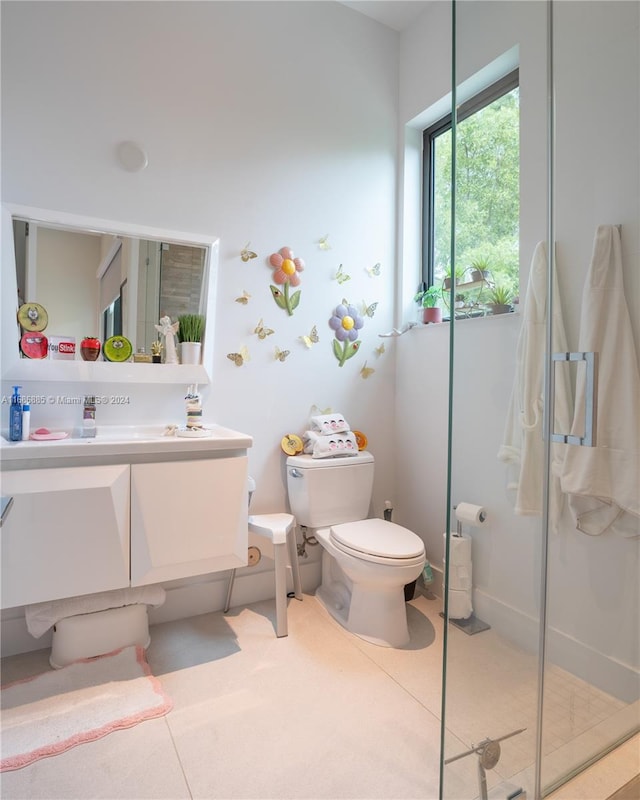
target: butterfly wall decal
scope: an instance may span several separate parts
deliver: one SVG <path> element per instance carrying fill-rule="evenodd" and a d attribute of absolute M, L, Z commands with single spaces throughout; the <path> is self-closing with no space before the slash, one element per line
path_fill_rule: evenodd
<path fill-rule="evenodd" d="M 249 299 L 251 296 L 249 293 L 244 290 L 243 289 L 243 294 L 235 299 L 235 303 L 236 302 L 247 306 Z"/>
<path fill-rule="evenodd" d="M 334 279 L 338 281 L 339 284 L 342 284 L 351 279 L 351 276 L 343 272 L 343 266 L 344 265 L 340 264 L 335 276 L 334 275 Z"/>
<path fill-rule="evenodd" d="M 299 337 L 307 348 L 311 348 L 313 344 L 320 342 L 317 330 L 317 326 L 314 325 L 311 331 L 308 336 L 304 335 Z"/>
<path fill-rule="evenodd" d="M 265 328 L 263 323 L 263 319 L 260 319 L 255 329 L 254 328 L 254 333 L 258 336 L 260 340 L 264 340 L 268 336 L 274 334 L 275 332 L 274 330 L 269 328 Z"/>
<path fill-rule="evenodd" d="M 385 351 L 385 347 L 384 343 L 381 343 L 374 351 L 377 357 L 380 357 Z"/>
<path fill-rule="evenodd" d="M 250 247 L 250 242 L 248 242 L 246 246 L 241 250 L 240 256 L 243 262 L 247 262 L 252 259 L 257 258 L 257 254 L 249 249 Z"/>
<path fill-rule="evenodd" d="M 361 308 L 362 315 L 368 317 L 373 318 L 379 302 L 375 302 L 370 305 L 367 305 L 366 301 L 363 301 Z"/>
<path fill-rule="evenodd" d="M 287 357 L 289 356 L 290 352 L 291 351 L 287 350 L 281 351 L 276 345 L 275 350 L 275 359 L 284 362 Z"/>
<path fill-rule="evenodd" d="M 374 266 L 370 268 L 366 268 L 366 270 L 370 277 L 375 277 L 380 276 L 381 272 L 381 266 L 380 262 L 379 262 L 374 265 Z"/>
<path fill-rule="evenodd" d="M 367 366 L 367 362 L 365 360 L 365 363 L 362 368 L 361 367 L 360 373 L 363 379 L 366 379 L 370 377 L 375 371 L 375 369 Z"/>
<path fill-rule="evenodd" d="M 329 234 L 324 235 L 326 236 L 320 238 L 318 242 L 318 246 L 321 250 L 325 251 L 331 249 L 331 245 L 329 244 L 327 240 L 328 240 Z"/>
<path fill-rule="evenodd" d="M 236 366 L 240 367 L 250 359 L 249 352 L 247 348 L 243 345 L 238 352 L 232 353 L 227 354 L 227 358 L 234 362 Z"/>

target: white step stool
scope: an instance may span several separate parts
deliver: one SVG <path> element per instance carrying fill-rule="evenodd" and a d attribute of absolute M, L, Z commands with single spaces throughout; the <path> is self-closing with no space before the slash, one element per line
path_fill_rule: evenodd
<path fill-rule="evenodd" d="M 273 544 L 273 550 L 275 565 L 276 617 L 276 633 L 278 637 L 288 636 L 287 613 L 287 565 L 292 571 L 295 598 L 302 601 L 302 594 L 295 531 L 296 520 L 291 514 L 283 513 L 273 514 L 250 515 L 248 519 L 248 527 L 250 532 L 267 539 Z M 229 609 L 236 569 L 232 569 L 230 576 L 224 613 Z"/>

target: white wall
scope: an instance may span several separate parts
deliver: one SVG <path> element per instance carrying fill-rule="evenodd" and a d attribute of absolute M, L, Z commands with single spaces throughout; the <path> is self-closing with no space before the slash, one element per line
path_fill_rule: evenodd
<path fill-rule="evenodd" d="M 379 455 L 378 492 L 389 493 L 391 466 L 384 464 L 393 437 L 391 358 L 377 360 L 376 373 L 365 382 L 358 373 L 365 360 L 373 365 L 378 332 L 390 328 L 394 273 L 397 83 L 397 34 L 335 3 L 178 3 L 74 4 L 38 2 L 3 6 L 3 201 L 187 231 L 209 232 L 221 238 L 214 382 L 205 405 L 210 418 L 255 436 L 251 467 L 258 482 L 256 511 L 284 506 L 279 440 L 286 431 L 304 431 L 312 404 L 341 410 L 353 426 L 369 433 L 373 452 Z M 363 329 L 361 353 L 340 368 L 332 352 L 328 318 L 344 295 L 355 303 L 380 301 L 376 315 Z M 288 244 L 306 261 L 300 306 L 290 319 L 272 300 L 267 256 Z M 149 154 L 149 167 L 142 173 L 126 173 L 115 161 L 114 147 L 125 138 L 142 142 Z M 239 370 L 225 356 L 245 343 L 252 360 Z M 309 351 L 298 339 L 317 324 L 321 342 Z M 261 343 L 252 332 L 260 318 L 277 333 Z M 260 257 L 244 265 L 239 255 L 248 240 Z M 353 279 L 341 286 L 332 278 L 340 262 Z M 274 361 L 274 344 L 292 351 L 286 363 Z M 316 242 L 328 232 L 333 250 L 322 252 Z M 380 260 L 382 277 L 370 278 L 365 269 Z M 233 302 L 245 289 L 253 296 L 246 307 Z M 141 404 L 130 410 L 141 418 L 152 411 Z M 181 392 L 172 388 L 176 408 L 181 408 Z"/>
<path fill-rule="evenodd" d="M 558 114 L 556 211 L 559 279 L 570 344 L 576 349 L 582 289 L 597 224 L 622 223 L 625 282 L 637 339 L 640 304 L 638 259 L 639 181 L 638 154 L 638 3 L 572 3 L 558 2 L 556 6 Z M 513 379 L 519 319 L 516 315 L 458 322 L 455 329 L 454 418 L 452 504 L 463 501 L 485 505 L 490 517 L 484 529 L 466 531 L 473 535 L 475 613 L 527 647 L 536 648 L 542 531 L 538 518 L 515 517 L 506 487 L 506 468 L 496 460 Z M 638 542 L 607 535 L 595 540 L 578 533 L 567 515 L 560 534 L 550 542 L 550 625 L 560 633 L 552 635 L 550 653 L 576 672 L 628 697 L 634 696 L 633 671 L 638 669 Z M 462 2 L 458 4 L 458 81 L 464 80 L 515 45 L 519 46 L 521 98 L 521 283 L 523 296 L 535 242 L 546 238 L 546 4 L 537 2 Z M 447 427 L 449 326 L 429 326 L 413 330 L 398 341 L 396 425 L 413 436 L 409 457 L 398 461 L 398 521 L 419 532 L 426 541 L 429 559 L 441 566 L 446 513 Z M 400 124 L 407 125 L 449 91 L 448 57 L 442 31 L 450 35 L 449 7 L 438 3 L 401 39 Z M 417 282 L 407 277 L 403 289 L 404 304 Z M 411 241 L 406 242 L 410 204 L 405 210 L 405 249 L 411 250 Z M 406 141 L 410 143 L 414 132 L 408 127 Z"/>
<path fill-rule="evenodd" d="M 403 308 L 418 279 L 409 208 L 396 217 L 396 163 L 405 163 L 396 131 L 444 96 L 449 88 L 449 5 L 437 2 L 398 42 L 397 34 L 335 3 L 35 3 L 2 5 L 3 201 L 222 237 L 213 384 L 204 397 L 208 418 L 254 435 L 250 469 L 258 481 L 254 511 L 281 509 L 286 502 L 280 436 L 304 429 L 311 405 L 332 406 L 368 435 L 377 462 L 374 513 L 381 516 L 383 500 L 392 499 L 397 521 L 417 531 L 426 541 L 430 559 L 439 563 L 445 522 L 448 326 L 421 328 L 386 344 L 387 352 L 378 360 L 372 352 L 393 320 L 396 221 L 414 274 L 398 277 L 397 305 Z M 576 170 L 583 181 L 558 207 L 565 267 L 559 275 L 572 333 L 595 226 L 606 221 L 622 223 L 627 287 L 638 296 L 637 158 L 638 122 L 637 60 L 618 62 L 623 43 L 638 42 L 638 4 L 586 3 L 568 23 L 575 36 L 586 31 L 593 42 L 567 74 L 567 88 L 580 104 L 577 131 L 568 132 L 559 155 L 578 159 L 559 185 L 573 189 Z M 491 522 L 474 540 L 477 611 L 517 636 L 537 614 L 541 531 L 538 521 L 513 517 L 503 468 L 495 459 L 512 379 L 518 317 L 511 316 L 457 325 L 454 499 L 485 504 Z M 545 5 L 539 2 L 459 3 L 460 79 L 517 44 L 520 49 L 522 120 L 521 259 L 523 283 L 535 242 L 546 236 L 546 147 Z M 552 576 L 564 633 L 580 635 L 595 650 L 628 664 L 637 642 L 631 611 L 638 599 L 635 543 L 589 541 L 565 530 L 558 573 Z M 342 296 L 379 303 L 375 318 L 366 322 L 360 354 L 340 369 L 332 354 L 327 318 Z M 306 260 L 300 308 L 288 319 L 271 300 L 266 256 L 287 244 Z M 180 417 L 183 397 L 175 387 L 125 387 L 133 402 L 127 409 L 104 409 L 103 423 Z M 148 149 L 150 165 L 143 173 L 125 173 L 115 161 L 114 146 L 125 138 L 140 141 Z M 601 639 L 602 625 L 586 631 L 574 610 L 575 596 L 589 613 L 617 621 Z M 612 110 L 589 129 L 594 85 Z M 225 356 L 245 342 L 252 360 L 239 370 Z M 222 601 L 225 591 L 202 582 L 201 606 Z M 308 352 L 296 338 L 317 324 L 322 341 Z M 260 318 L 278 334 L 261 343 L 251 333 Z M 261 257 L 244 265 L 238 255 L 248 240 Z M 341 287 L 331 278 L 340 262 L 353 279 Z M 604 160 L 599 159 L 604 124 L 613 143 Z M 273 345 L 292 350 L 284 365 L 272 359 Z M 377 370 L 366 382 L 358 376 L 365 360 Z M 371 279 L 364 270 L 380 260 L 383 276 Z M 333 249 L 323 253 L 315 243 L 328 232 Z M 246 308 L 233 301 L 245 289 L 253 296 Z M 35 384 L 26 391 L 47 393 Z"/>
<path fill-rule="evenodd" d="M 285 509 L 286 497 L 281 440 L 284 433 L 305 431 L 312 405 L 341 411 L 353 427 L 366 433 L 377 462 L 373 513 L 381 517 L 385 498 L 393 497 L 394 408 L 393 351 L 377 357 L 378 333 L 392 328 L 395 260 L 398 34 L 334 2 L 65 3 L 35 2 L 2 5 L 2 200 L 8 202 L 221 237 L 215 352 L 212 359 L 213 382 L 204 395 L 205 418 L 253 435 L 249 469 L 259 484 L 251 510 L 257 513 Z M 142 420 L 181 421 L 184 393 L 180 387 L 119 387 L 133 402 L 126 408 L 103 408 L 97 425 Z M 344 296 L 355 303 L 380 303 L 362 331 L 360 352 L 341 368 L 333 354 L 329 317 Z M 305 261 L 300 305 L 291 318 L 273 303 L 268 256 L 287 244 Z M 115 146 L 123 140 L 137 140 L 148 150 L 149 166 L 139 174 L 124 171 L 115 159 Z M 60 422 L 78 409 L 33 408 L 32 425 Z M 239 369 L 225 356 L 245 343 L 252 359 Z M 261 342 L 252 332 L 261 318 L 276 334 Z M 300 340 L 316 324 L 321 341 L 309 350 Z M 249 240 L 259 258 L 243 264 L 239 253 Z M 340 263 L 352 279 L 340 286 L 333 278 Z M 274 358 L 274 346 L 291 351 L 284 364 Z M 365 381 L 359 374 L 365 361 L 377 371 Z M 245 289 L 252 297 L 245 307 L 234 301 Z M 332 249 L 324 252 L 316 243 L 327 233 Z M 366 270 L 380 261 L 381 277 L 370 277 Z M 35 383 L 22 391 L 48 393 Z"/>

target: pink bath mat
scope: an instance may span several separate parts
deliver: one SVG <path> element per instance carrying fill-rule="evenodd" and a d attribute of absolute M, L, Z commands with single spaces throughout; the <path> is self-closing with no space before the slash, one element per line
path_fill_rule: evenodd
<path fill-rule="evenodd" d="M 80 744 L 95 740 L 119 729 L 132 727 L 145 720 L 166 714 L 173 704 L 165 694 L 159 681 L 151 673 L 143 648 L 131 646 L 107 655 L 75 662 L 61 669 L 49 671 L 33 677 L 8 684 L 1 689 L 1 708 L 0 771 L 19 769 L 45 757 L 56 755 Z"/>

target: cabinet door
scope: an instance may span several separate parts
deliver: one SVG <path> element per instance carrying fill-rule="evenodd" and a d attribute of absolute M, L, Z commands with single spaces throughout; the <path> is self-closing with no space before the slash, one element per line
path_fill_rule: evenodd
<path fill-rule="evenodd" d="M 129 508 L 130 486 L 129 465 L 28 470 L 5 472 L 0 476 L 0 491 L 3 496 L 12 496 L 15 500 L 1 528 L 1 606 L 7 608 L 129 586 Z"/>
<path fill-rule="evenodd" d="M 247 456 L 181 462 L 137 464 L 131 466 L 131 585 L 137 586 L 238 567 L 247 564 L 248 535 L 247 530 Z"/>

